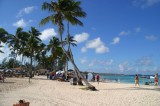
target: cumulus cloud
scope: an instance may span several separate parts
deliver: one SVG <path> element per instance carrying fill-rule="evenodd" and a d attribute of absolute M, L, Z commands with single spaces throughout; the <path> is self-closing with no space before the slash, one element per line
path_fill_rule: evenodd
<path fill-rule="evenodd" d="M 102 44 L 103 46 L 103 43 L 99 37 L 97 38 L 92 40 L 87 43 L 86 48 L 97 48 L 101 46 Z"/>
<path fill-rule="evenodd" d="M 53 37 L 54 36 L 58 35 L 57 34 L 53 28 L 48 28 L 46 29 L 41 32 L 40 39 L 43 40 L 47 40 Z"/>
<path fill-rule="evenodd" d="M 84 32 L 80 34 L 76 34 L 74 37 L 74 40 L 78 41 L 76 42 L 79 43 L 86 41 L 88 39 L 89 35 L 90 34 Z"/>
<path fill-rule="evenodd" d="M 20 10 L 17 16 L 18 17 L 20 17 L 24 15 L 24 14 L 28 14 L 32 12 L 35 8 L 34 6 L 29 6 L 31 7 L 22 8 L 24 9 Z"/>
<path fill-rule="evenodd" d="M 85 45 L 86 46 L 81 49 L 82 52 L 86 52 L 88 48 L 89 49 L 95 49 L 95 52 L 99 54 L 100 54 L 104 53 L 109 52 L 109 48 L 104 45 L 104 44 L 99 37 L 97 38 L 87 42 L 87 44 Z"/>
<path fill-rule="evenodd" d="M 120 38 L 119 37 L 115 37 L 112 42 L 113 43 L 110 43 L 114 45 L 119 43 L 120 42 Z"/>
<path fill-rule="evenodd" d="M 25 19 L 20 19 L 20 20 L 14 23 L 13 22 L 13 26 L 18 27 L 26 27 L 27 25 L 27 23 L 23 20 Z"/>
<path fill-rule="evenodd" d="M 100 46 L 96 48 L 96 53 L 101 54 L 108 52 L 109 52 L 109 48 L 103 45 Z"/>
<path fill-rule="evenodd" d="M 150 36 L 145 36 L 145 39 L 152 41 L 154 41 L 158 39 L 157 37 L 153 35 L 148 35 Z"/>
<path fill-rule="evenodd" d="M 130 31 L 121 31 L 119 34 L 119 36 L 126 36 L 130 34 Z"/>
<path fill-rule="evenodd" d="M 133 3 L 133 5 L 138 6 L 142 8 L 145 8 L 153 6 L 160 3 L 160 0 L 134 0 Z"/>
<path fill-rule="evenodd" d="M 18 20 L 17 22 L 13 23 L 13 26 L 18 27 L 23 27 L 21 28 L 28 26 L 30 22 L 31 24 L 32 20 L 26 21 L 22 18 L 23 19 Z"/>

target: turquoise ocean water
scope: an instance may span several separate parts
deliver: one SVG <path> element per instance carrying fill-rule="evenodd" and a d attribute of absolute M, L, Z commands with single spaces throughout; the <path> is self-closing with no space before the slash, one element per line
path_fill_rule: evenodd
<path fill-rule="evenodd" d="M 134 84 L 135 82 L 135 75 L 123 75 L 125 76 L 117 75 L 113 75 L 109 76 L 101 76 L 101 79 L 106 80 L 110 80 L 112 82 L 116 82 L 125 83 Z M 149 77 L 152 76 L 154 77 L 154 75 L 146 75 L 144 76 L 148 78 L 140 78 L 143 76 L 139 76 L 140 81 L 139 82 L 139 83 L 144 85 L 146 82 L 152 82 L 152 83 L 148 83 L 151 85 L 155 85 L 153 83 L 154 82 L 154 78 L 151 78 Z M 160 75 L 159 77 L 159 82 L 160 80 Z"/>

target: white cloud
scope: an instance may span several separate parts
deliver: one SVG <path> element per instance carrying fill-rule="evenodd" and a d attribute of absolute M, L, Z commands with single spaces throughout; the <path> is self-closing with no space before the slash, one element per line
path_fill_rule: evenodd
<path fill-rule="evenodd" d="M 13 26 L 18 27 L 26 27 L 27 25 L 27 21 L 26 23 L 24 19 L 20 19 L 20 20 L 14 23 L 13 22 Z"/>
<path fill-rule="evenodd" d="M 121 31 L 119 34 L 119 36 L 126 36 L 130 34 L 130 31 Z"/>
<path fill-rule="evenodd" d="M 140 29 L 142 28 L 139 27 L 135 28 L 135 30 L 136 32 L 140 32 L 142 30 Z"/>
<path fill-rule="evenodd" d="M 120 42 L 120 38 L 119 37 L 115 37 L 112 42 L 113 43 L 110 43 L 114 45 L 119 43 Z"/>
<path fill-rule="evenodd" d="M 41 32 L 40 39 L 43 40 L 47 40 L 54 36 L 58 35 L 57 34 L 53 28 L 50 28 L 46 29 Z"/>
<path fill-rule="evenodd" d="M 34 6 L 29 6 L 31 7 L 22 8 L 24 9 L 20 10 L 17 16 L 17 17 L 21 17 L 22 15 L 31 13 L 35 8 Z"/>
<path fill-rule="evenodd" d="M 150 7 L 155 5 L 159 3 L 160 3 L 160 0 L 134 0 L 133 3 L 133 5 L 138 6 L 142 8 Z"/>
<path fill-rule="evenodd" d="M 101 54 L 99 53 L 104 53 L 109 52 L 109 48 L 104 45 L 104 44 L 99 37 L 97 38 L 87 42 L 87 44 L 85 45 L 86 46 L 81 49 L 82 52 L 86 52 L 88 48 L 89 49 L 95 49 L 95 52 Z"/>
<path fill-rule="evenodd" d="M 96 53 L 101 54 L 108 52 L 109 52 L 109 48 L 104 46 L 105 45 L 102 45 L 96 48 Z"/>
<path fill-rule="evenodd" d="M 82 47 L 81 52 L 84 53 L 88 50 L 87 49 L 86 47 Z"/>
<path fill-rule="evenodd" d="M 90 34 L 84 32 L 81 34 L 77 34 L 74 36 L 74 40 L 78 41 L 76 42 L 79 43 L 86 41 L 88 39 L 89 35 Z"/>
<path fill-rule="evenodd" d="M 148 35 L 150 36 L 145 36 L 146 39 L 152 41 L 154 41 L 158 39 L 157 37 L 153 35 Z"/>
<path fill-rule="evenodd" d="M 83 58 L 81 58 L 80 61 L 81 64 L 85 64 L 87 62 L 87 58 L 85 57 Z"/>
<path fill-rule="evenodd" d="M 101 46 L 102 44 L 103 46 L 103 43 L 99 37 L 95 39 L 90 41 L 87 43 L 86 48 L 97 48 Z"/>

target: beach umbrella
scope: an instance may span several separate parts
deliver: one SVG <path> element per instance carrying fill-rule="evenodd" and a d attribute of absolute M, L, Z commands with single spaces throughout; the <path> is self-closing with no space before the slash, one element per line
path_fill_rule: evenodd
<path fill-rule="evenodd" d="M 92 73 L 88 73 L 88 81 L 91 81 L 93 78 L 93 74 Z"/>
<path fill-rule="evenodd" d="M 60 69 L 59 71 L 56 72 L 56 75 L 61 73 Z"/>

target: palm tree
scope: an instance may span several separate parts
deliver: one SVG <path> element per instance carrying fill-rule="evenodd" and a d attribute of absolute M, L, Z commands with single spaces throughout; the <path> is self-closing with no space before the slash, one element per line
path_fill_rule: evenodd
<path fill-rule="evenodd" d="M 53 37 L 50 41 L 48 47 L 47 45 L 47 50 L 52 52 L 51 53 L 51 54 L 53 58 L 53 62 L 52 62 L 54 67 L 55 64 L 54 63 L 58 64 L 57 65 L 56 67 L 55 65 L 55 70 L 58 70 L 56 69 L 58 65 L 59 58 L 62 57 L 63 53 L 62 48 L 60 46 L 61 43 L 60 43 L 58 38 L 57 37 Z"/>
<path fill-rule="evenodd" d="M 70 57 L 70 58 L 74 57 L 72 55 L 72 52 L 70 46 L 71 44 L 73 47 L 78 45 L 75 43 L 78 41 L 74 40 L 74 37 L 73 36 L 69 36 L 69 40 L 68 37 L 64 39 L 66 40 L 63 42 L 63 45 L 68 45 L 68 54 Z M 66 58 L 66 69 L 68 72 L 68 58 Z M 76 74 L 78 78 L 78 73 L 76 73 Z"/>
<path fill-rule="evenodd" d="M 2 41 L 4 43 L 7 41 L 8 37 L 8 33 L 5 29 L 1 28 L 0 27 L 0 47 L 4 47 L 1 45 Z M 0 52 L 0 53 L 4 53 L 1 49 Z"/>
<path fill-rule="evenodd" d="M 62 43 L 62 36 L 64 29 L 63 21 L 66 19 L 70 22 L 71 20 L 72 24 L 79 24 L 81 25 L 80 21 L 75 18 L 76 16 L 77 18 L 77 14 L 69 15 L 69 14 L 71 10 L 75 10 L 78 9 L 77 12 L 78 13 L 80 12 L 81 8 L 79 8 L 73 9 L 72 6 L 73 3 L 77 4 L 79 7 L 78 3 L 81 3 L 79 2 L 75 2 L 72 0 L 58 0 L 58 2 L 51 1 L 50 3 L 44 2 L 42 6 L 42 10 L 49 10 L 47 11 L 54 13 L 49 16 L 41 20 L 40 24 L 41 26 L 49 22 L 50 21 L 54 24 L 58 26 L 58 31 L 60 36 L 60 40 Z M 89 88 L 93 90 L 95 90 L 95 87 L 88 83 L 87 79 L 86 81 L 85 78 L 80 74 L 82 73 L 80 73 L 78 68 L 74 62 L 73 58 L 70 57 L 67 53 L 62 44 L 62 48 L 64 52 L 69 59 L 73 65 L 75 69 L 75 71 L 79 73 L 79 75 L 83 80 L 84 78 L 84 81 L 88 87 Z M 75 17 L 72 17 L 73 16 Z"/>
<path fill-rule="evenodd" d="M 39 47 L 41 43 L 41 39 L 39 39 L 39 35 L 41 35 L 41 34 L 36 28 L 32 27 L 31 28 L 31 29 L 28 34 L 29 34 L 29 39 L 28 37 L 27 45 L 24 51 L 24 54 L 30 58 L 30 68 L 29 75 L 30 73 L 29 81 L 30 83 L 30 78 L 32 78 L 32 76 L 33 66 L 32 68 L 33 57 L 35 57 L 36 51 L 39 51 Z"/>
<path fill-rule="evenodd" d="M 84 12 L 80 6 L 81 2 L 80 1 L 76 1 L 76 2 L 73 0 L 67 0 L 68 5 L 64 13 L 65 20 L 67 21 L 67 30 L 68 36 L 67 34 L 68 39 L 67 37 L 68 45 L 68 51 L 70 56 L 74 63 L 74 60 L 71 49 L 70 44 L 71 38 L 72 38 L 72 42 L 73 40 L 73 38 L 74 37 L 70 37 L 69 28 L 69 23 L 71 23 L 73 25 L 78 25 L 83 26 L 83 23 L 77 18 L 82 17 L 80 18 L 86 17 L 86 13 Z M 79 71 L 75 69 L 79 75 L 80 76 L 82 77 Z"/>
<path fill-rule="evenodd" d="M 23 28 L 19 27 L 20 28 L 17 28 L 15 35 L 9 34 L 8 37 L 9 39 L 7 43 L 10 45 L 8 45 L 10 49 L 12 52 L 11 51 L 11 55 L 16 61 L 16 58 L 19 53 L 20 49 L 22 45 L 21 43 L 22 41 L 23 32 Z M 14 69 L 14 65 L 13 63 L 13 67 Z"/>

